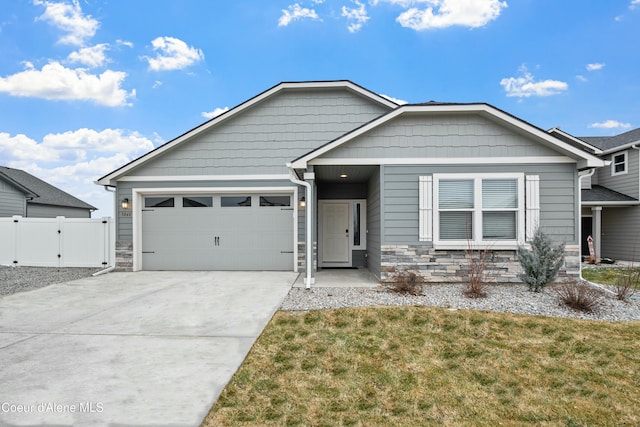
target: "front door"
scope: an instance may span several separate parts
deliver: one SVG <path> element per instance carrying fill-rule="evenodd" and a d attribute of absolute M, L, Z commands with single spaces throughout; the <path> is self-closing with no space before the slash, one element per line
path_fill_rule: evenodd
<path fill-rule="evenodd" d="M 320 204 L 321 231 L 321 241 L 322 245 L 321 254 L 322 266 L 350 266 L 351 262 L 350 258 L 349 229 L 349 202 L 343 203 L 324 203 Z"/>

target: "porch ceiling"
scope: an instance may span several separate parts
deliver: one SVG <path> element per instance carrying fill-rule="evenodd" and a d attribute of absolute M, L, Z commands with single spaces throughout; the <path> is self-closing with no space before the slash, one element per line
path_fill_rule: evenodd
<path fill-rule="evenodd" d="M 379 166 L 375 165 L 324 165 L 320 166 L 316 165 L 314 168 L 315 176 L 317 182 L 346 183 L 366 183 L 374 173 L 378 170 Z M 346 178 L 340 176 L 342 175 L 347 175 Z"/>

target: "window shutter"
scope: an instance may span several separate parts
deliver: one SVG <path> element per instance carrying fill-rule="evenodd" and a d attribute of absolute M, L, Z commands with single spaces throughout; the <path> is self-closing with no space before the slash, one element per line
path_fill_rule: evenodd
<path fill-rule="evenodd" d="M 433 241 L 433 176 L 419 176 L 419 241 Z"/>
<path fill-rule="evenodd" d="M 540 209 L 539 190 L 539 176 L 535 175 L 527 176 L 526 177 L 526 196 L 525 200 L 526 206 L 526 214 L 525 218 L 526 222 L 526 240 L 528 241 L 532 240 L 535 232 L 539 224 Z"/>

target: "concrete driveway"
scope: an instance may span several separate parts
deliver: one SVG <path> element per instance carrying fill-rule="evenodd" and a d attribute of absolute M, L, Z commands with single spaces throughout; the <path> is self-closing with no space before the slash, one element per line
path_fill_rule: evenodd
<path fill-rule="evenodd" d="M 297 273 L 279 272 L 137 272 L 133 273 L 115 273 L 79 280 L 0 298 L 0 425 L 104 426 L 109 425 L 161 426 L 197 426 L 244 359 L 254 342 L 279 306 L 297 277 Z"/>

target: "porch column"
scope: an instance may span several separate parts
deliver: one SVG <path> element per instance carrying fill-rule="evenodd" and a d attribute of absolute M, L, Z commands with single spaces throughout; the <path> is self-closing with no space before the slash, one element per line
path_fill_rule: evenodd
<path fill-rule="evenodd" d="M 601 249 L 601 241 L 602 237 L 601 228 L 601 218 L 602 206 L 594 206 L 591 208 L 592 212 L 592 236 L 594 240 L 594 248 L 596 256 L 596 260 L 602 258 Z"/>
<path fill-rule="evenodd" d="M 311 241 L 309 242 L 307 238 L 308 234 L 305 232 L 305 245 L 311 245 L 311 251 L 305 251 L 306 254 L 312 253 L 312 260 L 310 264 L 307 259 L 305 263 L 305 271 L 311 264 L 311 285 L 315 284 L 315 273 L 317 269 L 317 236 L 316 234 L 317 202 L 315 182 L 315 173 L 311 171 L 312 172 L 305 172 L 303 177 L 304 181 L 309 183 L 311 185 L 312 193 L 306 202 L 305 209 L 310 211 L 310 214 L 305 212 L 307 219 L 311 218 L 310 224 L 307 224 L 307 220 L 305 220 L 305 229 L 311 226 Z M 305 276 L 305 285 L 307 285 Z"/>

